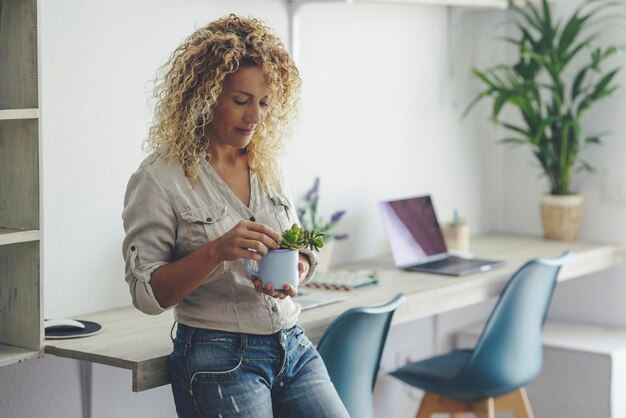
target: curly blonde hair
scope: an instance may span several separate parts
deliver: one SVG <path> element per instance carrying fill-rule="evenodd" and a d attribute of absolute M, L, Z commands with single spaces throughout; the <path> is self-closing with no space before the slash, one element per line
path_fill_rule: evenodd
<path fill-rule="evenodd" d="M 212 121 L 214 107 L 222 90 L 225 77 L 244 66 L 258 66 L 263 70 L 270 92 L 268 113 L 253 135 L 245 150 L 248 154 L 250 168 L 260 176 L 262 187 L 269 188 L 278 183 L 277 157 L 295 115 L 301 81 L 298 70 L 279 38 L 259 20 L 231 14 L 197 30 L 180 44 L 166 62 L 158 71 L 154 93 L 156 99 L 154 122 L 150 128 L 147 143 L 149 148 L 166 159 L 172 159 L 180 163 L 185 174 L 194 185 L 198 183 L 198 169 L 204 153 L 208 151 L 209 140 L 205 134 L 205 129 Z"/>

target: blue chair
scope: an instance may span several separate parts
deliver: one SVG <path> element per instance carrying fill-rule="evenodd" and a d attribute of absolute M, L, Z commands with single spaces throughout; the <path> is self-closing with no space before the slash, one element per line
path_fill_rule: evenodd
<path fill-rule="evenodd" d="M 332 322 L 326 330 L 319 343 L 317 349 L 324 361 L 331 379 L 350 416 L 356 418 L 373 418 L 373 402 L 372 395 L 381 357 L 392 317 L 396 308 L 407 299 L 404 294 L 398 294 L 392 301 L 380 306 L 367 308 L 363 307 L 352 308 L 343 313 Z"/>
<path fill-rule="evenodd" d="M 535 259 L 528 262 L 516 271 L 505 286 L 473 350 L 458 350 L 410 364 L 391 373 L 395 377 L 410 385 L 426 391 L 415 418 L 428 418 L 435 413 L 451 413 L 455 418 L 462 417 L 465 412 L 472 412 L 479 417 L 493 417 L 496 410 L 513 411 L 517 417 L 533 417 L 524 387 L 538 375 L 542 366 L 542 347 L 541 334 L 560 268 L 571 255 L 569 251 L 554 259 Z"/>

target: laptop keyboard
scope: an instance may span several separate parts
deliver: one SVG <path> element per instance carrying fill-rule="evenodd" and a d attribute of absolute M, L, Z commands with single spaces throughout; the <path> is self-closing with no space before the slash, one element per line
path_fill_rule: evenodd
<path fill-rule="evenodd" d="M 458 257 L 449 257 L 447 258 L 430 262 L 418 265 L 420 266 L 418 267 L 437 268 L 459 264 L 465 262 L 466 260 L 462 258 Z"/>

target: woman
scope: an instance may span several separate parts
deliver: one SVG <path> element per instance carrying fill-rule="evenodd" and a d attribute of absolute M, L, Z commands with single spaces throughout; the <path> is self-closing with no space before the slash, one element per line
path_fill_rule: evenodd
<path fill-rule="evenodd" d="M 257 20 L 230 15 L 196 31 L 176 49 L 161 71 L 154 122 L 147 141 L 153 152 L 128 181 L 123 217 L 126 236 L 122 247 L 126 260 L 126 275 L 135 307 L 149 314 L 158 314 L 174 306 L 177 330 L 169 365 L 177 414 L 184 417 L 348 417 L 330 380 L 321 359 L 297 323 L 300 307 L 291 300 L 298 290 L 289 285 L 277 290 L 244 273 L 244 259 L 259 260 L 270 249 L 278 248 L 282 231 L 297 221 L 294 208 L 276 164 L 276 155 L 295 109 L 300 81 L 297 69 L 277 37 Z M 301 283 L 312 277 L 318 259 L 313 252 L 301 252 L 299 266 Z"/>

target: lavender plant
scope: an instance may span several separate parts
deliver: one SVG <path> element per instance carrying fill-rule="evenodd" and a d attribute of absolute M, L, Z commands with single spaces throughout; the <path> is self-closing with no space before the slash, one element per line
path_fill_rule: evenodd
<path fill-rule="evenodd" d="M 319 191 L 320 180 L 317 176 L 311 189 L 307 191 L 303 201 L 299 206 L 297 211 L 299 220 L 305 229 L 313 230 L 318 232 L 324 234 L 327 241 L 332 239 L 341 240 L 348 238 L 348 234 L 340 234 L 334 231 L 336 226 L 345 214 L 345 210 L 336 211 L 331 216 L 329 220 L 326 220 L 322 217 L 318 215 Z"/>

